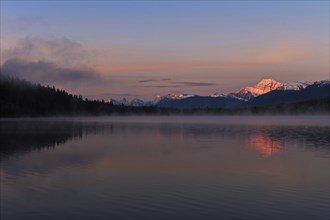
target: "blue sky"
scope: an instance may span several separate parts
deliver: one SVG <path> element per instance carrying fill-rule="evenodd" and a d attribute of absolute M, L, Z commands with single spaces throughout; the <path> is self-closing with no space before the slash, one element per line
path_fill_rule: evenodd
<path fill-rule="evenodd" d="M 128 90 L 144 99 L 170 92 L 182 92 L 206 94 L 216 92 L 228 92 L 247 84 L 255 83 L 263 78 L 272 78 L 284 82 L 299 80 L 313 81 L 328 78 L 329 66 L 329 1 L 167 1 L 155 2 L 147 1 L 1 1 L 1 50 L 3 57 L 12 59 L 13 55 L 35 62 L 39 59 L 56 60 L 58 66 L 66 65 L 65 68 L 79 68 L 79 62 L 72 66 L 59 61 L 60 52 L 49 51 L 45 54 L 44 50 L 54 50 L 54 47 L 44 46 L 42 50 L 44 54 L 40 57 L 40 50 L 28 57 L 18 54 L 21 41 L 43 42 L 43 45 L 68 41 L 79 44 L 80 50 L 75 47 L 74 52 L 63 51 L 67 54 L 76 54 L 71 58 L 77 60 L 77 53 L 84 53 L 84 62 L 80 68 L 88 68 L 99 73 L 109 81 L 109 86 L 94 86 L 72 89 L 74 82 L 67 86 L 54 81 L 55 85 L 92 97 L 126 94 Z M 209 83 L 208 86 L 192 86 L 188 83 L 178 87 L 176 81 Z M 154 80 L 140 85 L 142 80 Z M 173 81 L 162 81 L 163 78 L 169 78 Z"/>

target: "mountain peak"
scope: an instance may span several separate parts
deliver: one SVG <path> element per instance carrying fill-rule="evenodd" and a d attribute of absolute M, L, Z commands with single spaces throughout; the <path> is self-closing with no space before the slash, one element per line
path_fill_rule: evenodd
<path fill-rule="evenodd" d="M 242 88 L 238 91 L 229 93 L 228 96 L 229 96 L 246 100 L 248 100 L 259 95 L 261 95 L 276 89 L 282 86 L 284 86 L 284 84 L 276 81 L 272 79 L 263 79 L 257 84 L 253 86 L 244 87 Z"/>
<path fill-rule="evenodd" d="M 262 84 L 269 83 L 280 83 L 273 79 L 263 79 L 257 84 L 261 84 L 262 82 Z"/>
<path fill-rule="evenodd" d="M 276 81 L 272 79 L 263 79 L 256 85 L 252 87 L 261 91 L 256 91 L 256 92 L 258 95 L 263 94 L 276 89 L 279 87 L 283 86 L 285 84 Z"/>

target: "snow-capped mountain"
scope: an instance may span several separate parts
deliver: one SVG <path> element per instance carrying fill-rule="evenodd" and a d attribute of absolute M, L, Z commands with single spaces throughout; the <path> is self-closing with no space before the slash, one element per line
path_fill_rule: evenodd
<path fill-rule="evenodd" d="M 124 98 L 120 100 L 112 99 L 108 100 L 115 105 L 134 106 L 136 107 L 141 106 L 152 106 L 156 105 L 159 101 L 166 99 L 173 99 L 178 100 L 187 98 L 195 96 L 196 95 L 191 95 L 182 93 L 178 94 L 174 93 L 170 93 L 170 94 L 163 96 L 156 96 L 154 100 L 150 101 L 144 101 L 140 99 L 134 99 L 130 101 L 125 98 Z"/>
<path fill-rule="evenodd" d="M 310 85 L 313 85 L 317 87 L 322 87 L 330 85 L 330 80 L 324 80 L 320 81 L 317 81 Z"/>
<path fill-rule="evenodd" d="M 277 90 L 299 90 L 303 89 L 312 84 L 313 83 L 307 82 L 294 82 L 290 83 L 286 83 L 282 86 L 278 87 Z"/>
<path fill-rule="evenodd" d="M 163 96 L 156 96 L 155 100 L 158 101 L 162 100 L 163 99 L 182 99 L 194 96 L 196 95 L 187 94 L 183 93 L 175 94 L 177 93 L 170 93 L 170 94 Z"/>
<path fill-rule="evenodd" d="M 330 84 L 330 80 L 325 80 L 312 83 L 308 82 L 303 82 L 283 83 L 276 81 L 272 79 L 263 79 L 257 84 L 253 86 L 244 87 L 237 91 L 228 93 L 228 94 L 217 93 L 207 96 L 203 96 L 181 93 L 177 94 L 175 93 L 171 93 L 164 96 L 156 96 L 154 100 L 150 101 L 145 101 L 138 99 L 134 99 L 130 101 L 126 99 L 119 100 L 109 99 L 114 105 L 137 106 L 147 106 L 170 107 L 192 107 L 225 107 L 237 105 L 267 94 L 272 91 L 301 91 L 311 86 L 316 87 L 323 87 Z"/>
<path fill-rule="evenodd" d="M 147 104 L 142 100 L 138 99 L 134 99 L 130 101 L 125 98 L 124 98 L 121 100 L 110 99 L 109 102 L 110 102 L 114 105 L 118 105 L 131 106 L 139 107 L 140 106 L 144 106 Z"/>
<path fill-rule="evenodd" d="M 108 100 L 108 102 L 113 104 L 114 105 L 127 105 L 128 103 L 127 99 L 125 98 L 124 98 L 121 100 L 116 100 L 111 98 L 111 99 Z"/>
<path fill-rule="evenodd" d="M 138 99 L 134 99 L 130 101 L 130 106 L 137 106 L 135 107 L 140 106 L 144 106 L 145 104 L 146 103 L 142 100 Z"/>
<path fill-rule="evenodd" d="M 278 82 L 272 79 L 263 79 L 257 84 L 253 86 L 244 87 L 237 91 L 231 92 L 226 96 L 228 96 L 234 98 L 235 98 L 246 101 L 251 99 L 257 96 L 264 94 L 268 92 L 276 89 L 285 85 L 285 84 Z"/>
<path fill-rule="evenodd" d="M 288 87 L 292 89 L 277 89 L 254 98 L 248 101 L 243 103 L 242 106 L 246 107 L 250 107 L 272 105 L 290 103 L 294 103 L 307 101 L 314 100 L 320 100 L 330 98 L 330 80 L 325 80 L 323 81 L 318 81 L 310 84 L 303 88 L 298 86 L 298 89 L 290 87 Z M 309 107 L 312 108 L 312 106 Z"/>
<path fill-rule="evenodd" d="M 209 96 L 212 97 L 226 97 L 226 95 L 221 93 L 215 92 L 217 93 L 215 93 Z"/>

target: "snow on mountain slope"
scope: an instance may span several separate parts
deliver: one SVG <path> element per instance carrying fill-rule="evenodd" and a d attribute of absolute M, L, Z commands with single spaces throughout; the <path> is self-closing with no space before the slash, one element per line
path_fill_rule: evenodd
<path fill-rule="evenodd" d="M 174 93 L 171 93 L 165 96 L 157 96 L 156 99 L 160 100 L 165 98 L 174 99 L 182 99 L 194 96 L 196 95 L 187 94 L 183 93 L 178 94 Z"/>
<path fill-rule="evenodd" d="M 325 86 L 330 85 L 330 80 L 323 80 L 321 81 L 317 81 L 312 84 L 313 85 L 318 87 L 322 87 Z"/>
<path fill-rule="evenodd" d="M 110 99 L 109 102 L 113 103 L 113 105 L 117 105 L 132 106 L 138 107 L 140 106 L 144 106 L 146 105 L 144 101 L 139 99 L 134 99 L 130 101 L 125 98 L 124 98 L 121 100 Z"/>
<path fill-rule="evenodd" d="M 244 87 L 242 88 L 238 91 L 232 92 L 227 95 L 230 97 L 235 98 L 243 100 L 248 100 L 257 96 L 264 94 L 268 92 L 276 89 L 280 87 L 284 86 L 284 84 L 276 81 L 272 79 L 263 79 L 257 84 L 253 86 Z"/>
<path fill-rule="evenodd" d="M 215 93 L 209 96 L 212 97 L 226 97 L 226 95 L 221 93 L 215 92 L 217 93 Z"/>
<path fill-rule="evenodd" d="M 312 84 L 313 83 L 307 82 L 294 82 L 290 83 L 286 83 L 282 86 L 277 88 L 277 90 L 299 90 L 303 89 Z"/>

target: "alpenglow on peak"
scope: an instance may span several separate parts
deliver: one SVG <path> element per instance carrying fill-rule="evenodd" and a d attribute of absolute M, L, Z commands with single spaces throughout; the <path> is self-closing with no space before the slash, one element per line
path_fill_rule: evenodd
<path fill-rule="evenodd" d="M 244 87 L 237 91 L 229 93 L 228 96 L 241 99 L 244 100 L 248 100 L 259 95 L 261 95 L 276 89 L 280 87 L 284 86 L 284 84 L 276 81 L 272 79 L 263 79 L 257 84 L 253 86 Z"/>
<path fill-rule="evenodd" d="M 258 84 L 253 87 L 257 89 L 260 91 L 256 91 L 259 95 L 262 94 L 263 94 L 276 89 L 284 85 L 285 84 L 276 81 L 272 79 L 262 79 Z"/>

